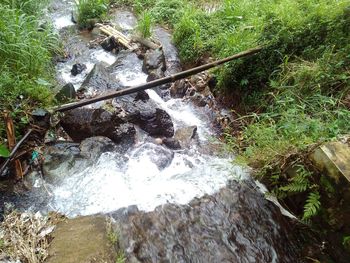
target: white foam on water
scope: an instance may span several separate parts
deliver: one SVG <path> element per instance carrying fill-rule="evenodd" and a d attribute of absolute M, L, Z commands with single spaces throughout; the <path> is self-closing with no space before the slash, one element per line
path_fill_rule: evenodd
<path fill-rule="evenodd" d="M 57 76 L 64 84 L 68 83 L 72 83 L 77 91 L 80 87 L 86 77 L 91 71 L 96 63 L 102 62 L 110 66 L 116 61 L 116 57 L 114 54 L 107 52 L 102 49 L 91 49 L 91 53 L 88 54 L 80 58 L 77 58 L 64 63 L 61 63 L 56 67 L 57 71 Z M 76 63 L 81 63 L 85 65 L 86 69 L 78 75 L 74 76 L 71 73 L 72 66 Z"/>
<path fill-rule="evenodd" d="M 109 52 L 107 52 L 102 49 L 99 49 L 91 53 L 91 59 L 94 61 L 103 62 L 109 65 L 112 65 L 116 60 L 116 56 L 113 54 Z"/>
<path fill-rule="evenodd" d="M 125 167 L 121 167 L 118 160 L 118 156 L 112 153 L 106 153 L 101 156 L 96 164 L 79 173 L 71 175 L 65 179 L 61 185 L 54 187 L 54 198 L 50 204 L 54 209 L 69 216 L 86 215 L 98 213 L 107 213 L 131 205 L 137 205 L 140 210 L 151 211 L 156 207 L 169 202 L 173 203 L 186 204 L 195 197 L 199 197 L 205 194 L 211 194 L 217 191 L 226 185 L 228 179 L 233 175 L 239 175 L 244 176 L 242 171 L 236 170 L 228 160 L 208 156 L 194 157 L 176 153 L 169 167 L 163 170 L 159 170 L 156 164 L 152 162 L 149 153 L 135 157 L 131 156 L 130 160 L 126 163 Z"/>
<path fill-rule="evenodd" d="M 210 133 L 210 129 L 208 127 L 208 123 L 202 120 L 198 114 L 195 111 L 192 105 L 183 101 L 182 99 L 172 99 L 165 102 L 155 91 L 150 89 L 146 91 L 151 99 L 158 104 L 158 106 L 167 112 L 171 117 L 174 124 L 175 129 L 182 127 L 197 126 L 197 132 L 201 140 L 205 141 Z"/>
<path fill-rule="evenodd" d="M 53 23 L 55 28 L 55 29 L 59 30 L 66 27 L 71 26 L 75 25 L 74 24 L 71 19 L 71 16 L 69 15 L 65 15 L 54 19 Z"/>

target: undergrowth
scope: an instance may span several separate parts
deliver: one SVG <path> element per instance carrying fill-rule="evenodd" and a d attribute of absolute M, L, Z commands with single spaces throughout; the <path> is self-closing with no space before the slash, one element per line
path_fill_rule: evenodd
<path fill-rule="evenodd" d="M 52 97 L 51 89 L 53 82 L 52 54 L 58 50 L 57 39 L 55 34 L 53 34 L 49 25 L 41 26 L 41 11 L 45 1 L 32 0 L 22 1 L 13 1 L 5 0 L 0 3 L 0 109 L 2 113 L 6 110 L 10 112 L 18 132 L 28 123 L 29 117 L 29 113 L 33 107 L 47 105 L 51 103 Z M 5 134 L 3 120 L 0 123 L 0 145 L 4 142 Z"/>
<path fill-rule="evenodd" d="M 94 26 L 95 22 L 105 19 L 107 14 L 109 2 L 111 2 L 108 0 L 80 0 L 76 2 L 76 6 L 78 18 L 78 24 L 80 28 L 91 28 Z"/>

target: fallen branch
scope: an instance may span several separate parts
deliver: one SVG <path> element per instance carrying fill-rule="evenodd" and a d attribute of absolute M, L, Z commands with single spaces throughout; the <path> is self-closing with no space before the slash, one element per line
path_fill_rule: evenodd
<path fill-rule="evenodd" d="M 1 175 L 7 166 L 15 156 L 16 154 L 16 153 L 20 147 L 29 136 L 32 132 L 32 129 L 30 129 L 25 135 L 15 146 L 12 150 L 9 157 L 6 160 L 0 169 L 0 175 Z M 16 178 L 19 179 L 21 178 Z"/>
<path fill-rule="evenodd" d="M 220 60 L 185 71 L 166 77 L 133 87 L 123 89 L 112 92 L 98 96 L 94 98 L 82 100 L 77 102 L 67 104 L 53 108 L 53 112 L 62 112 L 66 111 L 87 105 L 92 104 L 96 102 L 118 97 L 142 91 L 159 86 L 173 82 L 178 80 L 183 79 L 209 69 L 215 67 L 233 60 L 255 54 L 262 50 L 262 47 L 257 47 L 239 53 L 227 58 Z"/>

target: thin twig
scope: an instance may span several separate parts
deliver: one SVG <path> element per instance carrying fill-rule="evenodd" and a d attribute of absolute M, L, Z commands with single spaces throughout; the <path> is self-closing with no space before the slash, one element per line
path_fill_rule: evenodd
<path fill-rule="evenodd" d="M 34 130 L 30 129 L 29 129 L 27 133 L 24 136 L 16 145 L 11 152 L 10 156 L 9 156 L 0 169 L 0 175 L 1 175 L 7 166 L 14 157 L 16 153 L 25 140 L 27 139 L 32 132 Z"/>

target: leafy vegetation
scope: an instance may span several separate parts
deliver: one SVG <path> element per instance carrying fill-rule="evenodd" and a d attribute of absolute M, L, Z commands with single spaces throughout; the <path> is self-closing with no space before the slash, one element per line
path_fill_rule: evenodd
<path fill-rule="evenodd" d="M 5 110 L 9 111 L 19 129 L 28 122 L 28 111 L 35 106 L 40 105 L 47 105 L 51 103 L 52 95 L 50 88 L 53 82 L 52 58 L 52 54 L 57 51 L 57 38 L 52 32 L 49 25 L 41 26 L 40 10 L 45 1 L 34 0 L 18 1 L 5 0 L 0 3 L 0 103 L 1 113 Z M 2 121 L 0 124 L 0 138 L 4 138 L 4 126 Z M 0 139 L 0 143 L 4 140 Z"/>
<path fill-rule="evenodd" d="M 6 158 L 10 156 L 10 153 L 8 149 L 4 145 L 0 144 L 0 157 L 4 157 Z"/>
<path fill-rule="evenodd" d="M 78 0 L 76 6 L 78 17 L 78 23 L 81 29 L 82 28 L 92 28 L 97 19 L 98 20 L 103 20 L 106 16 L 108 8 L 109 0 Z"/>
<path fill-rule="evenodd" d="M 141 34 L 141 36 L 145 38 L 149 38 L 151 36 L 151 32 L 152 20 L 151 16 L 148 12 L 144 12 L 141 17 L 141 18 L 138 23 L 137 27 L 137 31 Z"/>

